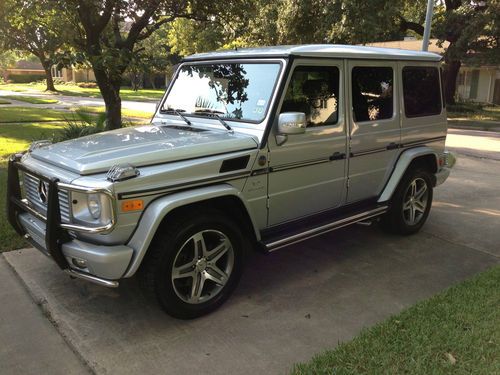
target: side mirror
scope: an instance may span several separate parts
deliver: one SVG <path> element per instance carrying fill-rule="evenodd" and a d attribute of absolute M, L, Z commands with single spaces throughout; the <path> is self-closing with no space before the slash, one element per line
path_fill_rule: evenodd
<path fill-rule="evenodd" d="M 306 117 L 305 113 L 301 112 L 287 112 L 279 114 L 278 125 L 278 133 L 284 135 L 302 134 L 305 133 L 306 127 Z"/>

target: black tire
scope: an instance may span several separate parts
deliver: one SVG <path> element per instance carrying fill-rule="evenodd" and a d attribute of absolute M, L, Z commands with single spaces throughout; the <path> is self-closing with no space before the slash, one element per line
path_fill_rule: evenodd
<path fill-rule="evenodd" d="M 427 219 L 431 208 L 433 196 L 433 186 L 430 173 L 424 169 L 416 168 L 418 169 L 408 170 L 400 182 L 390 202 L 389 209 L 387 213 L 381 218 L 381 224 L 383 229 L 388 232 L 397 234 L 408 235 L 418 232 L 422 227 Z M 409 213 L 408 204 L 414 204 L 415 200 L 409 201 L 413 182 L 417 182 L 417 185 L 423 186 L 425 183 L 426 191 L 425 207 L 422 212 L 418 211 L 418 218 L 416 213 L 414 213 L 415 221 L 413 222 Z M 422 209 L 421 202 L 419 202 L 419 210 Z"/>
<path fill-rule="evenodd" d="M 205 208 L 201 213 L 194 210 L 168 219 L 159 229 L 146 255 L 138 274 L 142 285 L 150 293 L 154 294 L 159 304 L 166 313 L 178 319 L 193 319 L 207 314 L 215 310 L 225 302 L 235 289 L 242 274 L 247 243 L 242 232 L 234 222 L 219 211 Z M 190 288 L 194 288 L 195 278 L 191 277 L 174 281 L 173 276 L 174 262 L 178 262 L 178 256 L 185 256 L 186 247 L 193 246 L 194 258 L 196 262 L 196 245 L 194 239 L 191 246 L 190 238 L 202 232 L 202 237 L 213 237 L 215 233 L 222 233 L 230 242 L 233 254 L 232 259 L 232 267 L 224 285 L 222 286 L 206 278 L 198 290 L 207 291 L 206 302 L 188 302 Z M 199 261 L 193 268 L 194 272 L 203 273 L 212 272 L 205 263 L 207 269 L 197 270 Z M 211 296 L 209 287 L 219 290 Z M 181 293 L 183 287 L 187 294 Z M 213 262 L 218 263 L 222 258 Z"/>

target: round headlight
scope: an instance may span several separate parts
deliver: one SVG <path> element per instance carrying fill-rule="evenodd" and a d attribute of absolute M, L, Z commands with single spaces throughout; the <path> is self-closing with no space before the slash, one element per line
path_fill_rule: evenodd
<path fill-rule="evenodd" d="M 91 215 L 94 219 L 99 219 L 101 215 L 101 203 L 98 195 L 94 194 L 90 194 L 88 197 L 87 203 L 89 211 Z"/>

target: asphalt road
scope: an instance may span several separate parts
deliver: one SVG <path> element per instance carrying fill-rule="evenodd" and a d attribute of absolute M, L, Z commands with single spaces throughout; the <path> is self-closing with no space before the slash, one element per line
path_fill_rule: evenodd
<path fill-rule="evenodd" d="M 212 374 L 285 374 L 295 362 L 308 360 L 312 355 L 353 337 L 364 327 L 368 327 L 409 306 L 500 262 L 500 193 L 500 139 L 490 134 L 451 131 L 447 145 L 459 153 L 458 162 L 447 182 L 435 190 L 434 203 L 429 219 L 421 232 L 413 236 L 403 237 L 384 234 L 377 227 L 352 226 L 267 255 L 255 254 L 250 261 L 239 287 L 228 303 L 212 315 L 193 321 L 178 321 L 163 314 L 154 303 L 143 297 L 133 279 L 125 282 L 116 290 L 106 289 L 77 280 L 69 280 L 50 261 L 33 249 L 4 253 L 5 258 L 68 344 L 93 372 L 100 374 L 191 374 L 197 372 Z M 24 335 L 23 322 L 18 321 L 19 338 Z"/>

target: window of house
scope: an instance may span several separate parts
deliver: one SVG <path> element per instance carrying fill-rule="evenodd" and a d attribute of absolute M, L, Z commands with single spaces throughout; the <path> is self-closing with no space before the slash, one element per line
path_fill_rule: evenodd
<path fill-rule="evenodd" d="M 406 117 L 415 117 L 436 115 L 441 113 L 442 108 L 439 75 L 438 69 L 433 67 L 403 67 L 403 90 L 405 110 Z"/>
<path fill-rule="evenodd" d="M 392 67 L 354 67 L 352 70 L 352 102 L 354 121 L 358 122 L 388 119 L 393 118 L 393 89 L 394 81 Z"/>
<path fill-rule="evenodd" d="M 62 78 L 63 74 L 62 76 L 62 69 L 57 69 L 57 67 L 56 66 L 52 66 L 51 71 L 52 69 L 52 76 L 55 78 Z"/>
<path fill-rule="evenodd" d="M 302 112 L 306 114 L 307 124 L 308 127 L 331 125 L 338 123 L 339 111 L 339 68 L 332 66 L 299 66 L 295 68 L 282 105 L 281 112 Z"/>

